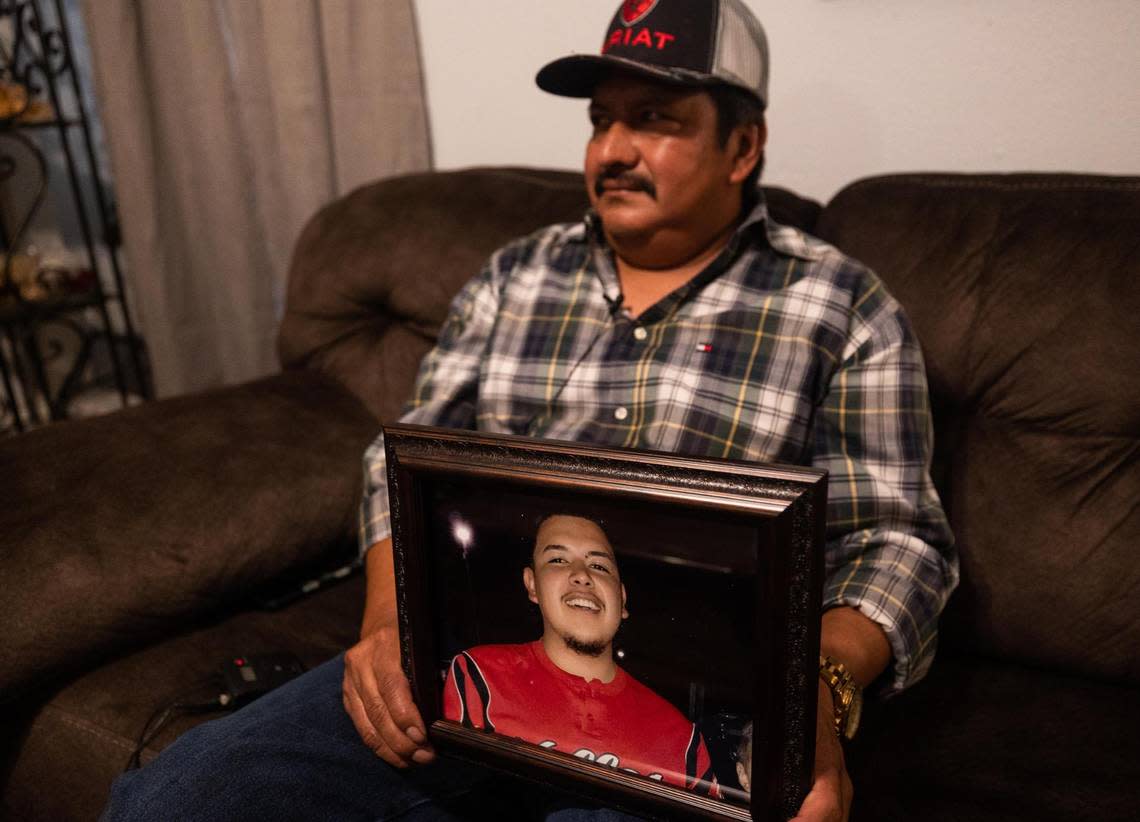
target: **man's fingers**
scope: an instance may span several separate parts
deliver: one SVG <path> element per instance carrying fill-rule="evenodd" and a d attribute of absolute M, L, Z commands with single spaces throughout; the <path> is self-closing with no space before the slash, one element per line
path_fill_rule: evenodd
<path fill-rule="evenodd" d="M 390 748 L 405 761 L 413 761 L 420 763 L 426 761 L 421 753 L 417 758 L 417 754 L 426 746 L 416 742 L 407 731 L 411 730 L 423 739 L 424 735 L 418 728 L 419 718 L 416 711 L 412 721 L 402 716 L 403 722 L 393 715 L 392 707 L 387 701 L 392 685 L 382 679 L 377 685 L 378 689 L 368 693 L 358 693 L 359 697 L 369 721 Z"/>
<path fill-rule="evenodd" d="M 390 748 L 372 724 L 359 697 L 353 692 L 345 689 L 343 696 L 344 706 L 364 744 L 386 762 L 391 765 L 398 768 L 406 768 L 409 763 Z"/>
<path fill-rule="evenodd" d="M 390 649 L 377 637 L 363 640 L 346 654 L 344 687 L 345 707 L 366 744 L 387 762 L 401 767 L 412 763 L 425 764 L 435 757 L 427 742 L 422 720 L 412 700 L 409 683 L 397 663 L 393 669 Z"/>
<path fill-rule="evenodd" d="M 345 690 L 346 705 L 365 743 L 387 761 L 396 765 L 389 756 L 404 766 L 409 763 L 418 746 L 392 719 L 386 706 L 374 673 L 368 665 L 346 667 Z"/>
<path fill-rule="evenodd" d="M 412 698 L 409 683 L 401 670 L 396 672 L 388 672 L 378 676 L 377 683 L 380 697 L 394 726 L 415 744 L 424 745 L 426 741 L 422 718 Z"/>

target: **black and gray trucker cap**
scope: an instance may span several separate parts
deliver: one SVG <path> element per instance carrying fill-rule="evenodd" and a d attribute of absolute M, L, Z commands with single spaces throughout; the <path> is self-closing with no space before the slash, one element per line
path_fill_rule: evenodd
<path fill-rule="evenodd" d="M 536 84 L 545 91 L 568 97 L 591 97 L 598 81 L 616 69 L 671 83 L 699 86 L 726 84 L 749 91 L 766 108 L 768 100 L 769 57 L 766 36 L 759 22 L 741 0 L 625 0 L 615 14 L 604 39 L 600 55 L 572 55 L 550 62 L 537 73 Z"/>

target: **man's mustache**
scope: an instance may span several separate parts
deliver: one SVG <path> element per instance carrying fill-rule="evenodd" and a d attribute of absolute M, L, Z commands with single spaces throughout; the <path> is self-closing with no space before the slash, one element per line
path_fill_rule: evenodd
<path fill-rule="evenodd" d="M 611 181 L 616 183 L 620 188 L 647 193 L 652 198 L 656 199 L 656 189 L 652 181 L 644 177 L 627 171 L 613 170 L 603 170 L 594 183 L 594 192 L 597 197 L 601 197 L 605 190 L 604 184 Z"/>

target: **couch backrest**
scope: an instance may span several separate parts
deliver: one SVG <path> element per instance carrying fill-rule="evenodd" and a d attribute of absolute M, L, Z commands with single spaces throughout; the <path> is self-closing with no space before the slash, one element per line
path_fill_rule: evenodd
<path fill-rule="evenodd" d="M 326 206 L 309 222 L 298 241 L 290 270 L 286 309 L 277 344 L 282 366 L 315 368 L 340 379 L 381 421 L 395 420 L 410 393 L 419 362 L 432 345 L 454 294 L 478 271 L 492 252 L 507 242 L 548 224 L 581 219 L 588 204 L 581 173 L 517 168 L 478 168 L 459 171 L 416 174 L 369 184 Z M 771 212 L 779 221 L 811 229 L 821 206 L 781 189 L 765 188 Z"/>
<path fill-rule="evenodd" d="M 545 224 L 581 218 L 586 202 L 580 174 L 500 168 L 409 175 L 369 184 L 326 206 L 309 222 L 298 241 L 290 269 L 286 311 L 279 331 L 278 348 L 283 367 L 313 367 L 340 379 L 381 421 L 395 420 L 409 395 L 420 360 L 431 346 L 453 295 L 477 272 L 494 249 Z"/>
<path fill-rule="evenodd" d="M 851 184 L 827 205 L 816 229 L 821 236 L 875 269 L 906 308 L 924 348 L 936 418 L 935 474 L 961 550 L 963 586 L 952 602 L 943 631 L 944 641 L 986 653 L 1108 677 L 1140 681 L 1140 332 L 1140 179 L 1063 175 L 960 176 L 912 175 L 875 178 Z"/>

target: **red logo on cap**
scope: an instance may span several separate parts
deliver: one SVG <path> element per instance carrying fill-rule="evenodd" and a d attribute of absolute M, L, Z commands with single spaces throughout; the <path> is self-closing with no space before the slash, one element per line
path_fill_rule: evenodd
<path fill-rule="evenodd" d="M 653 9 L 658 4 L 659 0 L 625 0 L 621 10 L 621 18 L 624 25 L 631 26 L 645 18 Z"/>

